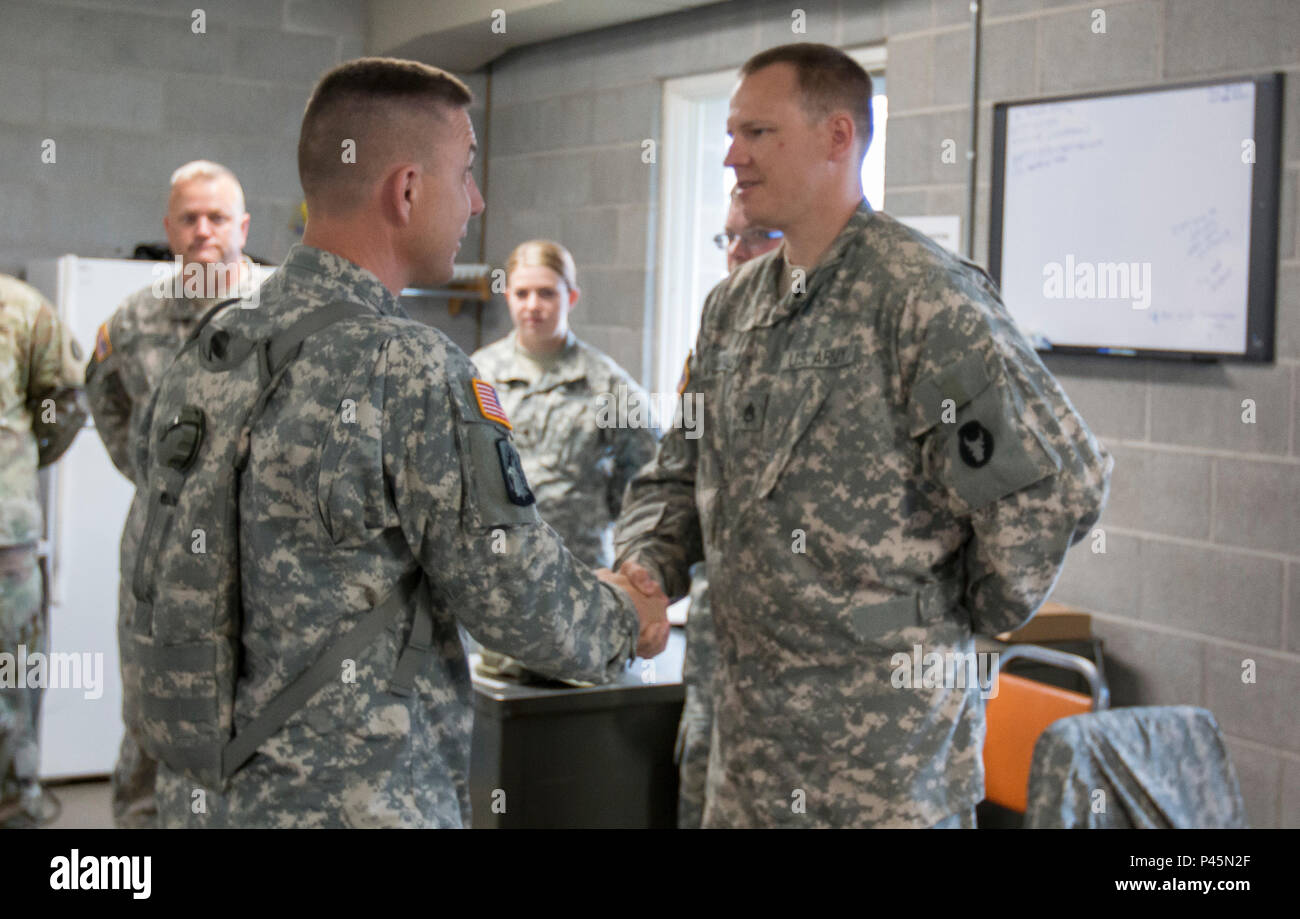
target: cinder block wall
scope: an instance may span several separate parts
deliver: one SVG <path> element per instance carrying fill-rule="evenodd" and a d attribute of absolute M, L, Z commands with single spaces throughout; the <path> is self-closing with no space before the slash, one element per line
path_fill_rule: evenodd
<path fill-rule="evenodd" d="M 1300 588 L 1300 455 L 1296 429 L 1300 405 L 1300 269 L 1295 232 L 1300 167 L 1300 5 L 1291 0 L 1110 0 L 1104 4 L 1063 0 L 986 0 L 975 258 L 986 259 L 993 101 L 1227 75 L 1288 70 L 1278 303 L 1278 360 L 1270 367 L 1051 358 L 1048 364 L 1116 457 L 1113 494 L 1104 519 L 1105 555 L 1082 543 L 1072 554 L 1054 598 L 1095 612 L 1096 631 L 1105 639 L 1117 704 L 1192 703 L 1212 709 L 1226 734 L 1254 824 L 1300 826 Z M 726 3 L 514 51 L 493 64 L 486 253 L 499 266 L 514 243 L 533 236 L 555 236 L 574 251 L 587 301 L 573 316 L 576 331 L 644 379 L 647 373 L 656 261 L 657 166 L 641 164 L 641 141 L 658 136 L 662 79 L 738 65 L 761 48 L 793 40 L 826 41 L 843 47 L 885 41 L 890 102 L 885 210 L 917 214 L 964 214 L 965 160 L 946 165 L 940 156 L 944 139 L 967 148 L 970 61 L 967 0 L 805 0 L 799 3 Z M 504 306 L 492 309 L 489 340 L 509 330 Z M 807 35 L 791 35 L 792 7 L 807 12 Z M 1092 33 L 1092 10 L 1106 10 L 1106 34 Z M 1256 424 L 1241 423 L 1243 399 L 1256 402 Z M 1247 660 L 1255 662 L 1256 683 L 1241 682 Z"/>
<path fill-rule="evenodd" d="M 0 0 L 0 271 L 19 274 L 27 260 L 70 253 L 103 257 L 129 256 L 136 242 L 165 239 L 162 223 L 171 171 L 191 159 L 206 158 L 226 164 L 241 178 L 252 219 L 248 252 L 278 262 L 296 239 L 292 226 L 301 197 L 296 168 L 296 140 L 302 111 L 313 83 L 329 66 L 363 53 L 365 4 L 343 0 L 43 0 Z M 205 34 L 192 32 L 194 9 L 206 11 Z M 54 140 L 56 163 L 42 163 L 42 143 Z"/>

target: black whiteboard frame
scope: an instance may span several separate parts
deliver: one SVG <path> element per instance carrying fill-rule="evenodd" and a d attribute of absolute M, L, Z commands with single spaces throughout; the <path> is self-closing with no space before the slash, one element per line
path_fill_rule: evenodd
<path fill-rule="evenodd" d="M 1254 135 L 1256 156 L 1252 171 L 1249 267 L 1248 271 L 1246 349 L 1240 352 L 1211 352 L 1157 349 L 1127 349 L 1112 345 L 1059 345 L 1038 349 L 1040 353 L 1112 357 L 1137 357 L 1205 361 L 1274 362 L 1281 150 L 1284 97 L 1284 73 L 1276 72 L 1257 76 L 1235 76 L 1107 91 L 1043 97 L 994 103 L 993 151 L 988 264 L 990 275 L 1001 288 L 1007 111 L 1021 106 L 1163 92 L 1249 82 L 1255 85 Z"/>

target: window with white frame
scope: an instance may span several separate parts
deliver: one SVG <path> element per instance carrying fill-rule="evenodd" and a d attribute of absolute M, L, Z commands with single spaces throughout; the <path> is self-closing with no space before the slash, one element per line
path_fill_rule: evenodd
<path fill-rule="evenodd" d="M 694 344 L 705 296 L 726 273 L 726 255 L 712 240 L 722 231 L 734 178 L 733 171 L 722 166 L 730 142 L 725 131 L 730 96 L 739 75 L 735 69 L 664 81 L 661 168 L 660 176 L 659 269 L 652 382 L 655 393 L 675 392 L 686 356 Z M 873 135 L 862 169 L 863 192 L 873 208 L 883 208 L 887 103 L 884 74 L 885 48 L 880 46 L 845 50 L 871 74 L 873 85 Z"/>

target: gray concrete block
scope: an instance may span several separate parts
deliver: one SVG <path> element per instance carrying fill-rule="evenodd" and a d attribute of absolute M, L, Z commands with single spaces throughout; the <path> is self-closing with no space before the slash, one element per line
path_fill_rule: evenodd
<path fill-rule="evenodd" d="M 610 30 L 603 34 L 599 47 L 589 50 L 591 71 L 586 75 L 591 88 L 601 90 L 643 82 L 663 76 L 676 76 L 691 72 L 687 58 L 687 46 L 683 38 L 673 43 L 663 43 L 655 36 L 659 26 L 642 26 L 641 34 L 626 28 Z M 717 62 L 718 67 L 728 66 L 729 62 Z"/>
<path fill-rule="evenodd" d="M 4 5 L 3 26 L 0 30 L 0 59 L 12 66 L 26 63 L 46 67 L 66 64 L 87 70 L 111 67 L 113 60 L 113 44 L 101 40 L 103 36 L 113 34 L 121 13 L 112 11 L 11 0 Z"/>
<path fill-rule="evenodd" d="M 622 327 L 629 334 L 638 339 L 645 326 L 647 307 L 645 296 L 646 286 L 646 271 L 633 269 L 592 268 L 583 270 L 580 276 L 584 294 L 581 306 L 588 319 L 595 325 Z"/>
<path fill-rule="evenodd" d="M 218 18 L 210 12 L 204 31 L 195 33 L 190 17 L 166 18 L 151 16 L 121 16 L 114 23 L 110 34 L 104 37 L 113 47 L 113 66 L 156 72 L 219 74 L 226 70 L 233 57 L 234 27 Z M 198 8 L 198 4 L 192 4 L 191 9 Z"/>
<path fill-rule="evenodd" d="M 930 214 L 929 205 L 929 192 L 921 187 L 902 191 L 891 191 L 887 182 L 885 203 L 887 212 L 895 216 L 922 216 Z"/>
<path fill-rule="evenodd" d="M 538 103 L 539 116 L 538 121 L 539 144 L 545 149 L 558 149 L 585 146 L 591 144 L 592 136 L 595 96 L 591 93 L 544 100 Z"/>
<path fill-rule="evenodd" d="M 1300 61 L 1300 5 L 1290 0 L 1250 0 L 1228 3 L 1217 0 L 1183 0 L 1166 6 L 1164 29 L 1164 69 L 1169 77 L 1179 77 L 1255 68 L 1271 68 Z"/>
<path fill-rule="evenodd" d="M 490 154 L 495 157 L 536 152 L 537 146 L 539 108 L 537 104 L 530 102 L 517 105 L 493 105 L 489 113 L 490 135 Z"/>
<path fill-rule="evenodd" d="M 1145 440 L 1146 422 L 1146 368 L 1144 363 L 1126 362 L 1098 358 L 1044 354 L 1044 364 L 1056 377 L 1093 432 L 1103 439 Z M 977 252 L 986 251 L 977 247 Z"/>
<path fill-rule="evenodd" d="M 338 61 L 342 62 L 365 56 L 365 41 L 363 36 L 353 35 L 343 35 L 339 37 L 338 54 Z M 473 89 L 476 99 L 481 98 L 481 90 Z"/>
<path fill-rule="evenodd" d="M 1215 448 L 1245 453 L 1286 454 L 1290 424 L 1289 414 L 1291 382 L 1289 368 L 1281 366 L 1210 365 L 1152 362 L 1150 368 L 1151 404 L 1151 439 L 1155 442 Z M 1248 399 L 1255 402 L 1255 423 L 1243 423 L 1243 402 Z"/>
<path fill-rule="evenodd" d="M 1042 7 L 1042 0 L 983 0 L 984 11 L 983 15 L 985 24 L 1003 17 L 1021 15 L 1035 11 Z M 963 7 L 967 4 L 959 4 Z"/>
<path fill-rule="evenodd" d="M 591 204 L 650 204 L 650 189 L 655 165 L 642 162 L 642 148 L 640 143 L 604 149 L 594 153 L 588 158 L 592 161 L 590 177 Z"/>
<path fill-rule="evenodd" d="M 963 24 L 969 25 L 971 19 L 969 7 L 969 0 L 933 0 L 933 21 L 936 26 L 940 27 Z M 986 9 L 985 14 L 986 19 L 988 14 Z"/>
<path fill-rule="evenodd" d="M 1203 697 L 1203 662 L 1202 643 L 1192 638 L 1146 629 L 1132 622 L 1093 617 L 1092 633 L 1103 640 L 1105 670 L 1114 707 L 1141 705 L 1201 705 Z"/>
<path fill-rule="evenodd" d="M 1248 821 L 1252 829 L 1274 828 L 1278 826 L 1277 804 L 1283 759 L 1274 752 L 1225 738 L 1225 743 L 1240 785 Z"/>
<path fill-rule="evenodd" d="M 886 191 L 895 187 L 928 184 L 958 184 L 964 180 L 966 167 L 964 153 L 968 131 L 966 114 L 959 110 L 915 115 L 896 116 L 891 112 L 888 124 L 888 140 L 886 144 Z M 955 143 L 955 162 L 944 163 L 944 144 L 949 139 Z"/>
<path fill-rule="evenodd" d="M 999 101 L 1033 96 L 1035 92 L 1036 19 L 1028 18 L 998 23 L 993 21 L 984 27 L 981 45 L 981 99 Z M 991 153 L 991 147 L 980 146 L 981 156 L 986 157 Z M 991 117 L 986 119 L 981 111 L 982 122 L 992 123 Z"/>
<path fill-rule="evenodd" d="M 595 95 L 592 117 L 591 138 L 594 143 L 600 144 L 642 140 L 657 136 L 662 93 L 660 83 L 643 83 L 600 92 Z"/>
<path fill-rule="evenodd" d="M 0 59 L 0 86 L 5 87 L 0 94 L 0 122 L 11 124 L 41 124 L 44 119 L 44 75 L 41 67 L 29 64 L 20 64 Z"/>
<path fill-rule="evenodd" d="M 1097 8 L 1105 11 L 1106 33 L 1100 34 L 1092 32 L 1094 19 L 1090 8 L 1080 7 L 1044 16 L 1038 21 L 1041 31 L 1040 86 L 1046 92 L 1128 85 L 1154 81 L 1158 76 L 1154 49 L 1159 44 L 1160 5 L 1148 0 Z"/>
<path fill-rule="evenodd" d="M 1206 635 L 1266 647 L 1280 646 L 1283 562 L 1218 549 L 1144 540 L 1140 576 L 1140 620 L 1180 628 Z"/>
<path fill-rule="evenodd" d="M 209 30 L 214 24 L 252 26 L 266 28 L 280 28 L 283 23 L 283 12 L 284 0 L 223 0 L 219 3 L 207 4 L 193 0 L 72 0 L 76 5 L 83 6 L 92 5 L 106 8 L 118 14 L 133 13 L 147 14 L 154 18 L 165 16 L 180 18 L 192 22 L 192 11 L 199 7 L 205 10 Z"/>
<path fill-rule="evenodd" d="M 630 334 L 623 326 L 605 325 L 587 321 L 575 312 L 573 326 L 575 334 L 581 339 L 606 354 L 639 381 L 642 377 L 641 341 L 640 336 Z"/>
<path fill-rule="evenodd" d="M 1094 540 L 1090 537 L 1075 545 L 1067 554 L 1063 570 L 1050 599 L 1063 603 L 1116 616 L 1136 618 L 1139 610 L 1139 592 L 1146 544 L 1134 537 L 1107 531 L 1104 553 L 1093 553 Z M 1100 526 L 1105 530 L 1106 522 L 1104 514 Z"/>
<path fill-rule="evenodd" d="M 7 251 L 13 246 L 24 245 L 34 245 L 41 246 L 53 241 L 55 237 L 51 232 L 51 215 L 48 203 L 48 190 L 43 186 L 30 183 L 18 183 L 2 182 L 0 188 L 0 247 Z"/>
<path fill-rule="evenodd" d="M 593 174 L 593 161 L 599 162 L 600 154 L 586 152 L 564 151 L 557 154 L 541 157 L 537 180 L 536 202 L 538 207 L 544 209 L 561 209 L 576 208 L 600 202 L 592 199 L 596 178 Z"/>
<path fill-rule="evenodd" d="M 1283 168 L 1279 192 L 1279 240 L 1278 257 L 1279 261 L 1286 261 L 1295 259 L 1297 255 L 1297 237 L 1296 226 L 1300 208 L 1300 169 L 1290 168 Z"/>
<path fill-rule="evenodd" d="M 130 255 L 136 244 L 142 241 L 154 241 L 163 238 L 157 193 L 102 187 L 89 194 L 87 187 L 77 184 L 51 186 L 48 190 L 47 204 L 50 214 L 51 245 L 59 251 L 94 257 L 125 257 Z"/>
<path fill-rule="evenodd" d="M 366 5 L 352 0 L 288 0 L 284 12 L 284 26 L 287 31 L 323 34 L 334 36 L 345 35 L 363 35 L 367 30 Z"/>
<path fill-rule="evenodd" d="M 930 0 L 888 0 L 886 7 L 886 30 L 891 39 L 896 35 L 928 29 L 932 27 L 934 20 L 932 5 Z"/>
<path fill-rule="evenodd" d="M 650 249 L 650 240 L 649 235 L 652 210 L 648 205 L 629 205 L 618 208 L 618 244 L 614 263 L 619 267 L 644 269 L 655 264 Z"/>
<path fill-rule="evenodd" d="M 1300 465 L 1292 463 L 1221 459 L 1217 463 L 1213 542 L 1289 554 L 1300 554 L 1300 534 L 1296 526 L 1296 511 L 1300 506 Z"/>
<path fill-rule="evenodd" d="M 1300 828 L 1300 761 L 1293 759 L 1284 759 L 1282 763 L 1281 790 L 1281 808 L 1279 824 L 1282 828 L 1293 829 Z"/>
<path fill-rule="evenodd" d="M 1288 563 L 1288 579 L 1287 624 L 1286 632 L 1288 637 L 1287 650 L 1294 652 L 1300 652 L 1300 563 Z"/>
<path fill-rule="evenodd" d="M 0 132 L 0 182 L 13 184 L 28 183 L 46 184 L 73 181 L 86 174 L 89 164 L 96 161 L 96 151 L 83 140 L 86 130 L 67 127 L 55 128 L 48 125 L 21 126 L 6 125 Z M 56 159 L 55 163 L 42 162 L 46 139 L 54 141 L 53 153 Z"/>
<path fill-rule="evenodd" d="M 838 47 L 849 47 L 878 41 L 890 34 L 886 29 L 885 20 L 885 0 L 840 0 L 838 17 Z"/>
<path fill-rule="evenodd" d="M 292 138 L 295 145 L 310 87 L 305 85 L 291 85 L 264 87 L 221 80 L 199 82 L 178 80 L 170 82 L 165 89 L 162 111 L 164 123 L 168 132 L 190 132 L 200 135 L 223 133 L 243 133 L 256 136 L 279 136 Z"/>
<path fill-rule="evenodd" d="M 935 90 L 935 39 L 930 35 L 924 34 L 898 38 L 891 38 L 887 46 L 888 62 L 888 92 L 890 115 L 903 114 L 912 109 L 929 107 L 933 103 Z"/>
<path fill-rule="evenodd" d="M 1115 462 L 1105 520 L 1108 524 L 1128 529 L 1199 539 L 1209 539 L 1210 519 L 1210 488 L 1212 460 L 1207 457 L 1138 448 L 1110 446 Z"/>
<path fill-rule="evenodd" d="M 964 235 L 966 217 L 965 212 L 967 195 L 963 186 L 940 186 L 928 188 L 926 200 L 927 213 L 935 216 L 954 215 L 959 216 L 961 220 L 961 230 Z"/>
<path fill-rule="evenodd" d="M 602 207 L 563 212 L 561 219 L 561 242 L 571 251 L 583 277 L 591 267 L 611 267 L 617 259 L 618 235 L 618 209 L 614 207 Z"/>
<path fill-rule="evenodd" d="M 1283 112 L 1284 141 L 1282 155 L 1282 162 L 1293 162 L 1300 161 L 1300 73 L 1293 71 L 1284 77 L 1285 106 Z"/>
<path fill-rule="evenodd" d="M 1291 405 L 1292 407 L 1291 440 L 1289 453 L 1293 456 L 1300 452 L 1300 372 L 1293 367 L 1292 372 L 1293 377 Z"/>
<path fill-rule="evenodd" d="M 1300 719 L 1295 718 L 1295 705 L 1300 696 L 1300 662 L 1262 650 L 1211 646 L 1206 648 L 1206 690 L 1207 707 L 1214 712 L 1225 734 L 1293 752 L 1300 751 Z M 1254 683 L 1243 682 L 1243 677 L 1248 675 L 1248 661 L 1254 661 Z"/>
<path fill-rule="evenodd" d="M 1293 263 L 1280 265 L 1278 271 L 1276 299 L 1277 303 L 1275 355 L 1279 358 L 1300 358 L 1300 264 Z"/>
<path fill-rule="evenodd" d="M 939 106 L 954 105 L 968 105 L 970 100 L 971 63 L 969 29 L 957 29 L 933 34 L 933 88 L 932 103 Z M 890 107 L 893 108 L 893 65 L 891 44 L 891 58 L 889 62 L 890 92 Z M 986 62 L 989 55 L 984 54 Z"/>
<path fill-rule="evenodd" d="M 313 85 L 329 69 L 337 63 L 338 43 L 334 37 L 245 29 L 241 29 L 235 36 L 234 66 L 230 72 L 245 79 L 266 80 L 281 83 L 302 83 Z"/>
<path fill-rule="evenodd" d="M 752 16 L 758 27 L 757 48 L 764 49 L 784 44 L 799 42 L 811 42 L 835 44 L 838 21 L 838 4 L 824 0 L 765 0 L 760 4 L 753 4 Z M 794 32 L 797 21 L 793 14 L 796 9 L 803 11 L 802 32 Z"/>
<path fill-rule="evenodd" d="M 136 76 L 118 72 L 88 72 L 65 70 L 49 70 L 46 79 L 46 122 L 53 127 L 65 125 L 109 128 L 147 132 L 157 132 L 163 129 L 162 115 L 164 92 L 163 84 L 155 77 Z"/>

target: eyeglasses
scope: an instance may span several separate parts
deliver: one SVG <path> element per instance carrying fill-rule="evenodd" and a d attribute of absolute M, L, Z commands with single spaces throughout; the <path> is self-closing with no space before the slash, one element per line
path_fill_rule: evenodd
<path fill-rule="evenodd" d="M 713 241 L 718 248 L 725 251 L 738 240 L 748 247 L 759 246 L 769 241 L 783 238 L 783 232 L 775 230 L 751 228 L 739 234 L 723 232 L 714 236 Z"/>

